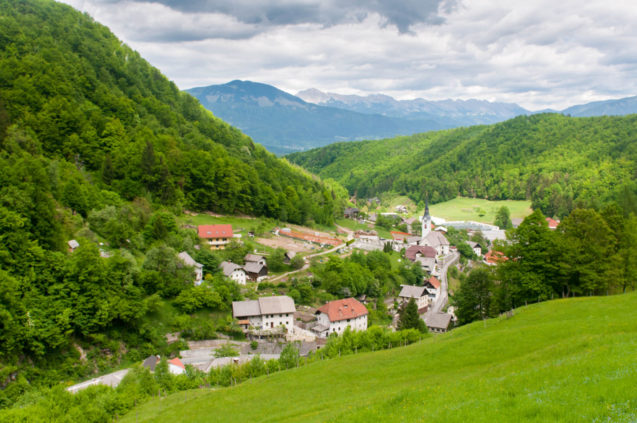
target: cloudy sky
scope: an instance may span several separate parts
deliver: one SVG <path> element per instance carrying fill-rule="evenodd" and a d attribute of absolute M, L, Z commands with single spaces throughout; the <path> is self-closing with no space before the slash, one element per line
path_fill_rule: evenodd
<path fill-rule="evenodd" d="M 402 99 L 422 97 L 433 100 L 451 98 L 514 102 L 532 110 L 550 107 L 558 109 L 591 101 L 637 95 L 637 3 L 633 0 L 369 0 L 159 0 L 151 2 L 134 0 L 60 0 L 92 15 L 184 89 L 241 79 L 271 84 L 291 93 L 310 88 L 345 94 L 383 93 Z"/>

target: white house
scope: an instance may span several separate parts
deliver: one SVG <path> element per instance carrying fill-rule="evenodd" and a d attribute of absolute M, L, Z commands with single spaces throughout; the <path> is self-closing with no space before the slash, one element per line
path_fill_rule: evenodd
<path fill-rule="evenodd" d="M 193 267 L 195 275 L 194 285 L 197 286 L 201 284 L 203 280 L 203 265 L 195 261 L 187 252 L 183 251 L 178 254 L 178 258 L 187 266 Z"/>
<path fill-rule="evenodd" d="M 440 283 L 438 279 L 434 276 L 431 276 L 427 281 L 426 279 L 425 284 L 424 286 L 431 301 L 435 301 L 440 293 Z"/>
<path fill-rule="evenodd" d="M 295 307 L 294 301 L 291 297 L 285 296 L 274 296 L 270 297 L 262 297 L 257 300 L 237 301 L 232 303 L 233 311 L 233 317 L 239 320 L 239 325 L 246 329 L 253 328 L 259 330 L 270 330 L 283 327 L 289 331 L 293 331 Z"/>
<path fill-rule="evenodd" d="M 423 286 L 401 285 L 402 288 L 399 294 L 400 299 L 403 304 L 408 302 L 412 297 L 415 301 L 419 312 L 424 310 L 430 304 L 430 299 L 427 289 Z"/>
<path fill-rule="evenodd" d="M 353 330 L 367 330 L 367 319 L 368 311 L 366 307 L 354 298 L 346 298 L 341 300 L 331 301 L 316 310 L 318 326 L 323 327 L 315 331 L 326 335 L 330 333 L 334 333 L 341 334 L 348 326 Z M 322 328 L 328 328 L 321 332 Z"/>
<path fill-rule="evenodd" d="M 68 248 L 69 252 L 72 252 L 80 246 L 80 244 L 75 239 L 71 239 L 73 240 L 68 241 Z"/>
<path fill-rule="evenodd" d="M 175 375 L 177 375 L 185 373 L 185 367 L 181 360 L 180 359 L 176 357 L 168 361 L 168 368 L 169 372 Z"/>
<path fill-rule="evenodd" d="M 477 257 L 481 257 L 482 256 L 482 252 L 481 248 L 479 244 L 473 241 L 466 241 L 466 242 L 472 249 L 474 253 Z"/>
<path fill-rule="evenodd" d="M 251 262 L 261 264 L 259 265 L 267 266 L 266 258 L 264 256 L 252 254 L 248 254 L 244 257 L 244 262 L 245 260 L 246 264 Z"/>
<path fill-rule="evenodd" d="M 220 264 L 223 274 L 227 277 L 234 280 L 237 284 L 242 285 L 246 285 L 246 273 L 242 266 L 236 264 L 228 261 L 225 261 Z"/>

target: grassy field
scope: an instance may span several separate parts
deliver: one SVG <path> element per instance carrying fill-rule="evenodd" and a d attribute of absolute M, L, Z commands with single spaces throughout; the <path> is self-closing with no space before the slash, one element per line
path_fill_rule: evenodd
<path fill-rule="evenodd" d="M 417 422 L 426 421 L 445 422 L 560 421 L 564 422 L 601 421 L 628 422 L 637 420 L 637 294 L 560 300 L 530 306 L 517 310 L 512 318 L 500 318 L 472 324 L 404 348 L 348 356 L 258 378 L 232 388 L 184 392 L 147 403 L 126 415 L 121 422 L 177 421 L 200 422 Z"/>
<path fill-rule="evenodd" d="M 430 205 L 430 211 L 431 215 L 444 218 L 449 221 L 462 220 L 469 220 L 493 224 L 497 210 L 503 206 L 509 207 L 511 218 L 523 218 L 532 213 L 531 205 L 531 201 L 504 200 L 500 201 L 492 201 L 481 199 L 476 199 L 460 197 L 446 202 Z M 419 213 L 423 213 L 422 209 Z"/>

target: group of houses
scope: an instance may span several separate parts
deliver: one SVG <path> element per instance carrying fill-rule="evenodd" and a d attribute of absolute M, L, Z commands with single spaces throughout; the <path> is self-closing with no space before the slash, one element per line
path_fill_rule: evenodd
<path fill-rule="evenodd" d="M 272 296 L 270 297 L 261 297 L 256 300 L 236 301 L 232 303 L 233 316 L 244 331 L 251 338 L 281 335 L 294 332 L 296 306 L 293 299 L 288 296 Z M 354 298 L 347 298 L 328 302 L 315 311 L 315 319 L 307 328 L 318 337 L 324 338 L 333 333 L 341 334 L 348 326 L 353 330 L 366 330 L 368 325 L 367 317 L 369 312 L 364 305 Z"/>
<path fill-rule="evenodd" d="M 245 285 L 248 280 L 255 282 L 259 282 L 266 278 L 268 274 L 267 262 L 264 256 L 253 254 L 247 254 L 244 258 L 245 264 L 242 266 L 229 261 L 223 261 L 220 265 L 221 270 L 225 276 L 233 280 L 240 285 Z"/>

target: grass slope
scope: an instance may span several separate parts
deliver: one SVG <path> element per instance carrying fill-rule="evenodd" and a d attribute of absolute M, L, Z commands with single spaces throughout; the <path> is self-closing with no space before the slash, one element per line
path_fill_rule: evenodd
<path fill-rule="evenodd" d="M 637 392 L 633 389 L 637 381 L 637 294 L 618 296 L 569 299 L 533 305 L 517 310 L 514 316 L 475 323 L 405 348 L 349 356 L 279 373 L 231 388 L 212 391 L 184 392 L 145 404 L 124 417 L 121 421 L 266 422 L 317 422 L 332 421 L 365 422 L 442 421 L 447 422 L 544 421 L 635 421 L 637 417 Z"/>
<path fill-rule="evenodd" d="M 469 220 L 493 224 L 497 211 L 503 206 L 508 207 L 511 213 L 511 218 L 523 218 L 532 213 L 531 205 L 531 201 L 513 200 L 490 201 L 482 199 L 459 197 L 452 200 L 436 204 L 430 206 L 430 211 L 433 216 L 442 217 L 449 221 L 462 220 Z M 480 212 L 481 209 L 484 213 L 481 217 Z"/>

